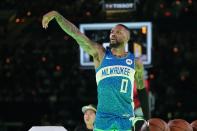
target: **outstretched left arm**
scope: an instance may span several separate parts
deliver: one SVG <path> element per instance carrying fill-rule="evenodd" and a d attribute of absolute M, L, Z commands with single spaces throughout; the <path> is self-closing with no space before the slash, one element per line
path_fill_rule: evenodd
<path fill-rule="evenodd" d="M 148 96 L 144 85 L 144 67 L 142 61 L 140 59 L 136 59 L 135 64 L 135 74 L 134 78 L 135 76 L 136 85 L 138 93 L 139 98 L 141 105 L 144 116 L 145 119 L 148 120 L 150 119 L 150 115 L 149 104 Z"/>

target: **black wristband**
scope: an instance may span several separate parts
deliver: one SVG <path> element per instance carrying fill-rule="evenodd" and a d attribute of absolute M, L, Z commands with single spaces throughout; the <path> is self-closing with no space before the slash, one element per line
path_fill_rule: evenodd
<path fill-rule="evenodd" d="M 149 120 L 150 118 L 149 102 L 148 96 L 146 90 L 146 88 L 142 88 L 144 89 L 136 90 L 138 91 L 138 95 L 140 102 L 143 113 L 145 120 Z"/>

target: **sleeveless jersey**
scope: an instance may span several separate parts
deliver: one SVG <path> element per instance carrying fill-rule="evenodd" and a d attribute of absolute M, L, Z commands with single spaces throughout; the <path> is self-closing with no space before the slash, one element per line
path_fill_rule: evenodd
<path fill-rule="evenodd" d="M 104 116 L 116 116 L 124 118 L 134 117 L 133 96 L 134 78 L 135 71 L 134 69 L 135 63 L 135 58 L 133 54 L 129 52 L 126 57 L 120 58 L 117 57 L 113 55 L 110 49 L 111 48 L 107 48 L 105 54 L 105 55 L 101 64 L 96 70 L 96 75 L 97 87 L 98 97 L 97 114 L 103 115 L 104 113 Z"/>

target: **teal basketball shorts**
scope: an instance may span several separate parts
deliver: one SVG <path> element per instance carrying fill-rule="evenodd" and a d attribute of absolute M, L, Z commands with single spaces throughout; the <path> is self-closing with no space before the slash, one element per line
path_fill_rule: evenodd
<path fill-rule="evenodd" d="M 99 112 L 99 114 L 97 113 L 94 125 L 94 131 L 131 131 L 132 129 L 132 120 L 129 118 L 124 118 L 117 116 L 101 114 Z"/>

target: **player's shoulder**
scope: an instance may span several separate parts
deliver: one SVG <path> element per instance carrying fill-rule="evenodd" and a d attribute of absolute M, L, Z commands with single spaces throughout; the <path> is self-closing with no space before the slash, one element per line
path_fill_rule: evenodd
<path fill-rule="evenodd" d="M 103 52 L 104 53 L 106 49 L 104 48 L 102 44 L 96 43 L 95 45 L 94 43 L 94 47 L 100 52 Z"/>

